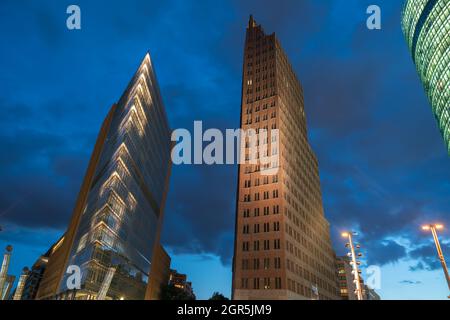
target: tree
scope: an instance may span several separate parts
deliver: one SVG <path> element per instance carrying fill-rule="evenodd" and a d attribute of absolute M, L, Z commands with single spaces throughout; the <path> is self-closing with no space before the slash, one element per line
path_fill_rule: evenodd
<path fill-rule="evenodd" d="M 230 300 L 222 294 L 218 292 L 214 292 L 210 299 L 208 300 Z"/>

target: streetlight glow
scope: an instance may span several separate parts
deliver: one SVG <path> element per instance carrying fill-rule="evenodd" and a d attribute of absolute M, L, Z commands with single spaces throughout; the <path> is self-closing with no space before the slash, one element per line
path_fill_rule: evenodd
<path fill-rule="evenodd" d="M 360 271 L 358 267 L 361 263 L 357 258 L 363 256 L 358 252 L 355 251 L 360 248 L 360 244 L 356 244 L 356 249 L 353 241 L 353 235 L 357 235 L 357 233 L 348 231 L 341 234 L 343 238 L 348 238 L 348 242 L 345 245 L 345 247 L 350 249 L 350 252 L 347 253 L 347 256 L 352 259 L 349 262 L 352 268 L 351 274 L 352 274 L 354 278 L 353 281 L 356 287 L 355 293 L 357 297 L 357 300 L 364 300 L 363 294 L 363 290 L 361 286 Z"/>
<path fill-rule="evenodd" d="M 435 230 L 440 230 L 444 229 L 444 225 L 442 224 L 432 224 L 428 225 L 424 225 L 422 226 L 422 230 L 426 230 L 427 231 L 432 229 L 433 228 L 437 229 Z"/>
<path fill-rule="evenodd" d="M 442 266 L 449 289 L 450 289 L 450 277 L 448 269 L 445 260 L 440 244 L 438 237 L 437 230 L 440 230 L 444 228 L 443 224 L 431 224 L 429 225 L 422 226 L 423 231 L 424 230 L 431 230 L 432 235 L 434 240 L 437 251 L 438 256 Z M 450 296 L 447 297 L 450 298 Z"/>

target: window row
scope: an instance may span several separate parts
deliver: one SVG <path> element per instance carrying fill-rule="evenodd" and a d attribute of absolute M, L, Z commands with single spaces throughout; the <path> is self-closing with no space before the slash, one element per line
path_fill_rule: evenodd
<path fill-rule="evenodd" d="M 272 214 L 280 214 L 279 205 L 274 205 L 276 206 L 272 206 Z M 253 211 L 253 217 L 259 217 L 260 215 L 260 208 L 255 208 L 251 211 Z M 264 216 L 266 216 L 270 214 L 270 207 L 268 206 L 264 207 L 263 208 L 263 212 Z M 249 218 L 250 216 L 250 209 L 244 209 L 243 212 L 243 217 L 245 218 Z"/>
<path fill-rule="evenodd" d="M 261 229 L 262 229 L 264 233 L 267 233 L 273 231 L 275 232 L 280 231 L 280 222 L 277 221 L 272 223 L 273 228 L 271 230 L 270 225 L 270 223 L 268 222 L 261 224 L 254 224 L 252 229 L 254 234 L 260 233 Z M 250 226 L 249 224 L 245 224 L 243 227 L 243 234 L 250 234 Z M 264 226 L 262 227 L 264 228 L 260 228 L 260 225 Z"/>
<path fill-rule="evenodd" d="M 252 250 L 255 251 L 260 251 L 260 249 L 267 251 L 267 250 L 271 250 L 271 246 L 270 245 L 271 241 L 269 240 L 254 240 L 253 243 Z M 281 244 L 280 239 L 274 239 L 272 243 L 273 243 L 273 245 L 272 249 L 277 250 L 281 249 Z M 250 242 L 245 240 L 242 244 L 242 251 L 246 252 L 250 251 Z M 259 245 L 262 244 L 261 246 Z"/>
<path fill-rule="evenodd" d="M 266 290 L 273 289 L 282 289 L 282 282 L 280 277 L 271 278 L 267 277 L 263 278 L 253 278 L 252 282 L 252 288 L 250 288 L 250 283 L 251 279 L 247 278 L 242 278 L 241 283 L 241 289 L 253 289 L 258 290 L 262 289 Z"/>
<path fill-rule="evenodd" d="M 268 177 L 270 176 L 264 176 L 262 180 L 262 184 L 265 185 L 269 184 L 270 179 L 271 181 L 272 183 L 276 183 L 280 180 L 278 180 L 278 175 L 274 175 L 270 178 Z M 244 188 L 250 188 L 252 185 L 252 181 L 250 180 L 245 180 L 244 183 Z M 255 187 L 260 186 L 260 178 L 256 178 L 253 184 Z"/>
<path fill-rule="evenodd" d="M 272 268 L 271 262 L 272 258 L 266 258 L 262 259 L 257 258 L 253 259 L 243 259 L 242 262 L 242 270 L 258 270 L 261 268 L 265 270 Z M 276 257 L 274 258 L 273 259 L 273 268 L 276 269 L 281 269 L 281 259 L 280 257 Z M 262 260 L 262 264 L 260 263 Z"/>
<path fill-rule="evenodd" d="M 257 201 L 261 200 L 260 197 L 260 193 L 255 193 L 252 200 L 251 194 L 245 194 L 244 197 L 243 201 L 246 202 Z M 270 199 L 270 193 L 269 191 L 265 191 L 261 194 L 263 194 L 262 200 L 266 200 Z M 279 196 L 278 190 L 272 190 L 272 198 L 277 199 Z"/>

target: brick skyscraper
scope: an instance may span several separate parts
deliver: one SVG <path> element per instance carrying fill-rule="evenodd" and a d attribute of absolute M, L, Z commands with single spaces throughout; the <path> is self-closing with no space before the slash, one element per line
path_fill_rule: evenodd
<path fill-rule="evenodd" d="M 266 141 L 259 141 L 260 144 L 266 143 L 271 155 L 278 154 L 278 170 L 276 174 L 266 175 L 261 170 L 260 164 L 239 164 L 235 246 L 233 262 L 233 299 L 339 299 L 337 292 L 337 279 L 335 269 L 335 255 L 331 245 L 328 221 L 324 218 L 317 159 L 308 142 L 302 88 L 275 34 L 266 35 L 260 25 L 250 16 L 245 42 L 243 72 L 241 112 L 241 129 L 267 129 L 269 138 L 273 129 L 279 129 L 279 141 L 270 138 Z"/>

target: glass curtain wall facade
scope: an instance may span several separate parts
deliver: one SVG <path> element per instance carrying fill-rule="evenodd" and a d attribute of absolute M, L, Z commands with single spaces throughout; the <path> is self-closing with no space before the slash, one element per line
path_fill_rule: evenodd
<path fill-rule="evenodd" d="M 450 1 L 446 0 L 408 0 L 405 4 L 402 15 L 402 28 L 414 61 L 430 102 L 441 133 L 447 146 L 448 153 L 450 156 Z"/>
<path fill-rule="evenodd" d="M 88 299 L 144 299 L 148 283 L 152 260 L 159 245 L 159 236 L 162 220 L 162 215 L 170 168 L 170 130 L 158 86 L 149 54 L 147 54 L 122 97 L 112 110 L 111 120 L 85 201 L 70 250 L 65 269 L 70 265 L 80 266 L 82 274 L 81 290 L 68 290 L 67 281 L 70 273 L 63 276 L 59 286 L 59 296 L 63 298 Z"/>
<path fill-rule="evenodd" d="M 278 155 L 278 161 L 270 163 L 278 169 L 267 176 L 262 160 L 263 154 L 257 155 L 255 164 L 239 164 L 234 257 L 233 262 L 233 299 L 240 300 L 331 299 L 338 299 L 334 251 L 331 244 L 328 222 L 324 216 L 317 159 L 308 141 L 303 100 L 303 90 L 283 49 L 275 34 L 267 35 L 251 16 L 246 35 L 244 54 L 241 111 L 241 129 L 258 132 L 262 129 L 268 130 L 267 137 L 256 141 L 256 145 L 265 146 L 272 157 Z M 249 156 L 250 148 L 255 142 L 245 140 L 245 158 Z M 279 136 L 271 134 L 278 129 Z"/>

